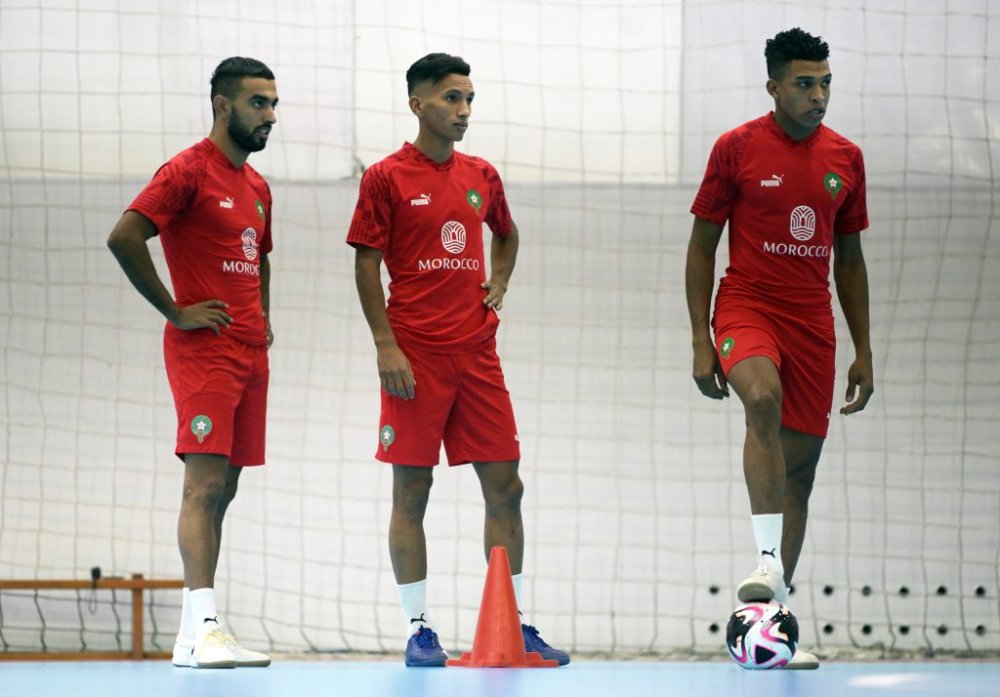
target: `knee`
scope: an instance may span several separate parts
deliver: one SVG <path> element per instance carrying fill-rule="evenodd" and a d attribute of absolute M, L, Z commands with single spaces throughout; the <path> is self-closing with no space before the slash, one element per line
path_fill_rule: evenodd
<path fill-rule="evenodd" d="M 781 393 L 765 387 L 752 389 L 743 399 L 746 415 L 746 419 L 748 427 L 775 429 L 780 426 L 781 412 Z"/>
<path fill-rule="evenodd" d="M 213 477 L 209 478 L 200 478 L 185 480 L 183 494 L 183 505 L 191 506 L 208 511 L 215 511 L 224 501 L 228 502 L 227 495 L 228 487 L 223 477 Z M 231 494 L 235 496 L 235 488 Z"/>
<path fill-rule="evenodd" d="M 498 512 L 502 510 L 519 510 L 524 490 L 524 484 L 515 472 L 511 477 L 498 482 L 494 482 L 492 486 L 484 487 L 484 498 L 488 510 L 492 512 Z"/>
<path fill-rule="evenodd" d="M 432 479 L 428 478 L 412 478 L 397 484 L 394 488 L 393 506 L 395 512 L 410 520 L 417 521 L 422 521 L 428 502 Z"/>
<path fill-rule="evenodd" d="M 238 489 L 238 481 L 234 480 L 225 482 L 221 503 L 226 506 L 234 500 Z"/>
<path fill-rule="evenodd" d="M 791 496 L 803 502 L 808 501 L 812 491 L 815 479 L 816 471 L 815 465 L 805 464 L 786 472 L 785 489 L 786 495 Z"/>

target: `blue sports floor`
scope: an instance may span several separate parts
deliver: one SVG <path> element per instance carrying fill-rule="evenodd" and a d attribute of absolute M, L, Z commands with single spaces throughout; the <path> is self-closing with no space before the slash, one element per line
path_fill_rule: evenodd
<path fill-rule="evenodd" d="M 228 670 L 195 670 L 172 667 L 167 661 L 120 662 L 0 662 L 0 695 L 46 697 L 74 695 L 156 697 L 273 697 L 327 695 L 348 695 L 352 697 L 562 697 L 645 697 L 674 695 L 688 697 L 974 697 L 1000 696 L 1000 663 L 984 662 L 827 663 L 815 671 L 749 673 L 728 662 L 694 663 L 639 661 L 622 662 L 577 661 L 563 668 L 525 669 L 490 669 L 476 668 L 408 669 L 400 663 L 385 661 L 276 661 L 271 667 Z"/>

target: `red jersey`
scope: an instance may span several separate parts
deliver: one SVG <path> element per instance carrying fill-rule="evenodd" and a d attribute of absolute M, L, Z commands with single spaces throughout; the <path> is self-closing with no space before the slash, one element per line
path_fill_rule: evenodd
<path fill-rule="evenodd" d="M 248 163 L 237 169 L 222 151 L 209 139 L 205 139 L 166 162 L 129 207 L 154 223 L 160 236 L 177 304 L 185 306 L 217 298 L 228 303 L 226 311 L 234 320 L 225 332 L 249 345 L 267 345 L 266 328 L 261 300 L 260 257 L 272 251 L 271 228 L 271 192 L 265 181 Z"/>
<path fill-rule="evenodd" d="M 408 142 L 400 150 L 368 168 L 362 178 L 357 205 L 347 237 L 347 243 L 380 249 L 390 277 L 387 315 L 399 343 L 435 353 L 471 353 L 495 335 L 499 320 L 496 312 L 483 305 L 485 273 L 482 223 L 486 223 L 494 234 L 503 237 L 511 232 L 512 222 L 501 179 L 495 168 L 483 159 L 456 152 L 447 161 L 437 164 Z"/>
<path fill-rule="evenodd" d="M 720 285 L 718 298 L 738 297 L 783 307 L 799 312 L 812 310 L 819 314 L 831 315 L 829 282 L 830 260 L 834 234 L 856 234 L 868 226 L 863 158 L 859 147 L 822 124 L 803 141 L 794 141 L 777 123 L 772 113 L 723 134 L 713 148 L 704 179 L 690 212 L 719 226 L 729 222 L 729 265 Z"/>

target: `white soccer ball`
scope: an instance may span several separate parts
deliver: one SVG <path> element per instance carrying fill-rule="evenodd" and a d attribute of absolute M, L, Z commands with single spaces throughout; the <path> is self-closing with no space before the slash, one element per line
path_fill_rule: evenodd
<path fill-rule="evenodd" d="M 750 602 L 737 607 L 731 615 L 727 625 L 726 644 L 732 658 L 742 668 L 752 670 L 765 670 L 783 667 L 791 660 L 795 653 L 799 635 L 799 627 L 796 619 L 789 609 L 777 601 L 766 602 Z"/>

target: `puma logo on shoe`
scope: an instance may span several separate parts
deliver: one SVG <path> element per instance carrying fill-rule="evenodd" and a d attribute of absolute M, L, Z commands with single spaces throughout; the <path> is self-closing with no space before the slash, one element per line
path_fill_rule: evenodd
<path fill-rule="evenodd" d="M 762 557 L 766 555 L 776 559 L 776 553 L 775 555 L 776 548 L 773 548 L 769 551 L 765 550 L 761 550 L 761 555 Z"/>

